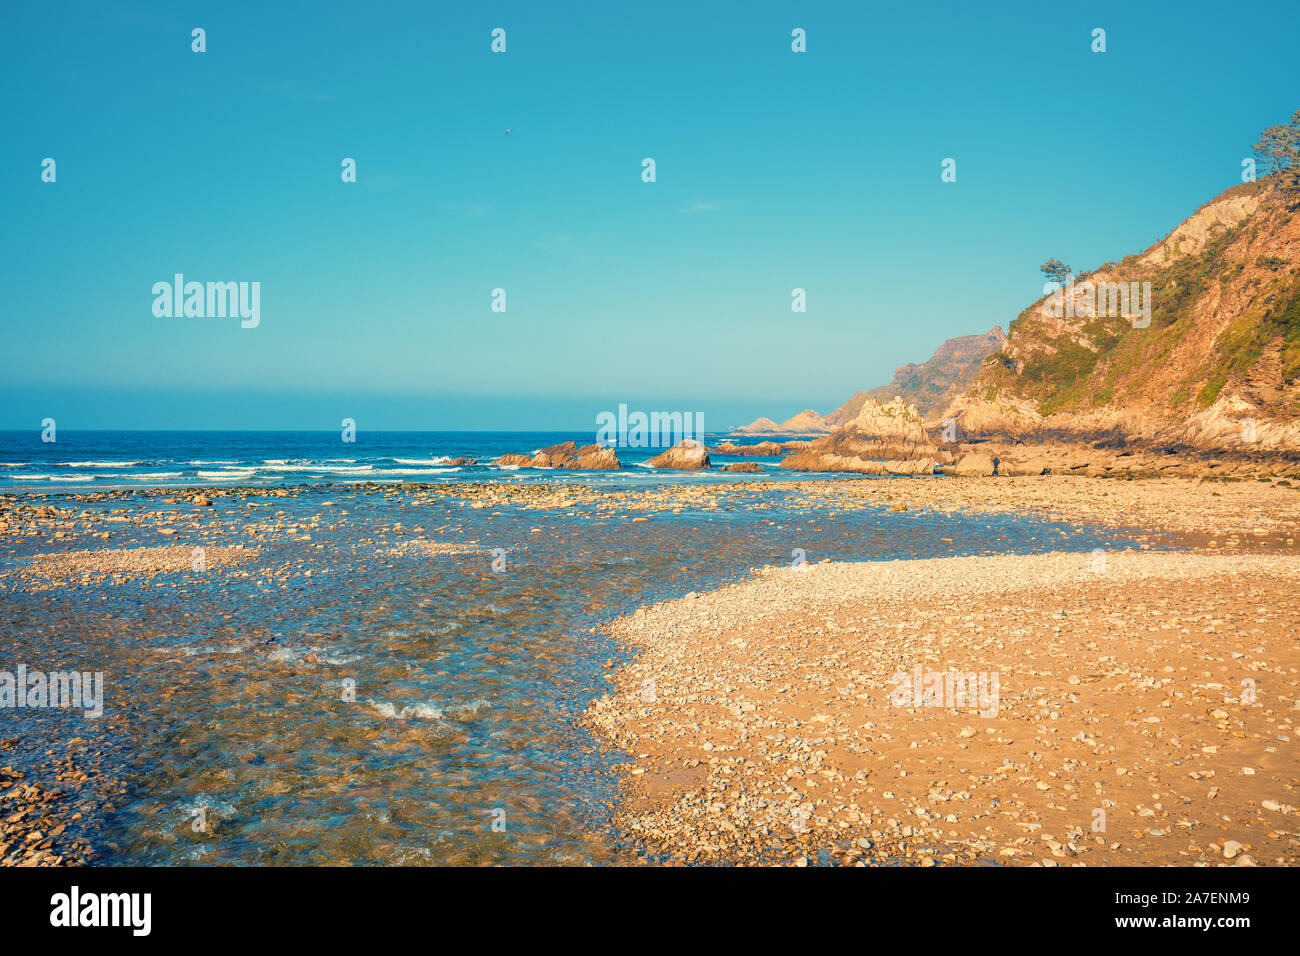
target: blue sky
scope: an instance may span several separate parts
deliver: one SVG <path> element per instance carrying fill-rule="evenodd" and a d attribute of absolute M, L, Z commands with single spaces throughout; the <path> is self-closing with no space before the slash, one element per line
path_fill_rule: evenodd
<path fill-rule="evenodd" d="M 333 428 L 349 414 L 366 427 L 590 428 L 596 411 L 618 407 L 702 410 L 709 429 L 812 407 L 824 413 L 909 361 L 923 361 L 944 338 L 1005 324 L 1042 291 L 1037 265 L 1053 254 L 1082 269 L 1145 248 L 1238 177 L 1258 133 L 1300 107 L 1295 61 L 1300 19 L 1293 1 L 1226 10 L 1222 4 L 1044 3 L 899 5 L 734 3 L 718 4 L 140 3 L 30 4 L 8 10 L 0 48 L 5 133 L 0 151 L 5 358 L 0 365 L 0 428 L 36 428 L 49 415 L 63 428 Z M 195 281 L 260 281 L 262 322 L 153 316 L 151 287 L 178 272 Z M 492 28 L 507 29 L 507 53 L 489 52 Z M 340 182 L 342 158 L 357 159 L 358 183 Z M 790 312 L 792 288 L 807 289 L 808 312 Z M 1107 30 L 1107 53 L 1090 52 L 1092 28 Z M 193 27 L 207 30 L 207 53 L 190 52 Z M 807 30 L 807 53 L 790 51 L 792 28 Z M 42 158 L 57 160 L 57 182 L 40 182 Z M 957 182 L 940 182 L 943 158 L 957 159 Z M 641 182 L 642 158 L 656 159 L 657 183 Z M 495 287 L 507 290 L 507 312 L 490 311 Z"/>

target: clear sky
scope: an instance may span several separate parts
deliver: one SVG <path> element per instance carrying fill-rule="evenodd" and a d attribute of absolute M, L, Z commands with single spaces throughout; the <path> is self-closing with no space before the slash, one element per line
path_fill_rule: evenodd
<path fill-rule="evenodd" d="M 0 427 L 121 428 L 334 428 L 349 414 L 365 428 L 591 427 L 597 410 L 631 407 L 704 411 L 709 429 L 813 408 L 824 413 L 908 361 L 923 361 L 944 338 L 1006 324 L 1042 291 L 1038 264 L 1054 255 L 1081 269 L 1145 248 L 1219 191 L 1234 184 L 1259 132 L 1300 108 L 1300 11 L 1294 0 L 1249 3 L 661 3 L 147 3 L 11 4 L 0 37 L 0 204 L 4 315 Z M 180 271 L 188 280 L 261 282 L 260 326 L 244 330 L 237 319 L 155 318 L 152 286 Z M 341 182 L 342 158 L 356 158 L 357 183 Z M 807 313 L 791 312 L 792 288 L 806 289 Z M 956 159 L 957 182 L 941 183 L 941 160 Z M 807 53 L 791 52 L 793 28 L 807 30 Z M 192 28 L 206 29 L 206 53 L 191 52 Z M 506 29 L 506 53 L 490 52 L 494 27 Z M 41 182 L 43 158 L 56 159 L 56 183 Z M 642 182 L 642 158 L 655 158 L 657 182 Z M 505 288 L 507 312 L 491 311 L 492 289 Z M 1106 53 L 1090 51 L 1095 27 L 1106 29 Z"/>

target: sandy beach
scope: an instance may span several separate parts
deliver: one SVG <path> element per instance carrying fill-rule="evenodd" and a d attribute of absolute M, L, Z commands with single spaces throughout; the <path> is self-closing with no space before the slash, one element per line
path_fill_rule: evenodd
<path fill-rule="evenodd" d="M 610 632 L 636 650 L 635 662 L 614 674 L 615 689 L 588 710 L 588 723 L 629 754 L 614 819 L 653 859 L 698 863 L 854 863 L 1066 865 L 1287 865 L 1300 858 L 1300 763 L 1296 757 L 1300 655 L 1296 645 L 1300 567 L 1293 556 L 1297 511 L 1290 489 L 1164 481 L 1115 484 L 1064 478 L 1050 484 L 1013 480 L 887 484 L 943 493 L 910 506 L 1038 509 L 1078 519 L 1157 528 L 1204 542 L 1197 551 L 981 556 L 765 568 L 736 585 L 651 606 L 613 623 Z M 954 697 L 952 675 L 969 675 L 985 692 Z M 936 673 L 940 676 L 930 699 L 920 687 Z M 1253 542 L 1275 554 L 1240 553 Z"/>

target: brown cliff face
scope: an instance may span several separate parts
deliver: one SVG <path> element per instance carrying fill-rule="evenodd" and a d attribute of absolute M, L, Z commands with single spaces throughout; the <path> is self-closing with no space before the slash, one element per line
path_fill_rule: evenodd
<path fill-rule="evenodd" d="M 1065 298 L 1043 297 L 1014 320 L 1001 350 L 985 361 L 977 379 L 935 417 L 954 420 L 963 440 L 1024 440 L 1027 444 L 1102 443 L 1132 451 L 1182 446 L 1197 453 L 1286 458 L 1300 453 L 1300 213 L 1265 180 L 1228 189 L 1147 250 L 1081 275 Z M 1150 283 L 1149 313 L 1133 309 L 1127 318 L 1112 300 L 1119 284 Z"/>

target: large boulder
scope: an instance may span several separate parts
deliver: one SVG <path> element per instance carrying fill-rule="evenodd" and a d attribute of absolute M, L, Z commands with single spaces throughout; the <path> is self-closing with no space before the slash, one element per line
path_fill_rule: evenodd
<path fill-rule="evenodd" d="M 703 470 L 711 467 L 711 462 L 706 448 L 702 443 L 689 439 L 685 439 L 647 462 L 648 466 L 659 469 L 684 470 Z"/>
<path fill-rule="evenodd" d="M 762 473 L 765 469 L 756 463 L 750 462 L 740 462 L 723 466 L 720 470 L 725 472 L 740 473 Z"/>
<path fill-rule="evenodd" d="M 557 467 L 566 469 L 589 470 L 620 470 L 622 466 L 617 456 L 614 448 L 594 444 L 577 448 L 573 456 L 560 462 Z"/>
<path fill-rule="evenodd" d="M 596 444 L 578 447 L 573 440 L 538 450 L 534 455 L 512 454 L 501 455 L 493 464 L 499 465 L 539 468 L 563 468 L 585 470 L 618 470 L 622 467 L 613 448 L 604 448 Z"/>
<path fill-rule="evenodd" d="M 575 441 L 570 440 L 553 446 L 546 447 L 537 452 L 532 459 L 532 467 L 543 468 L 553 468 L 558 467 L 564 462 L 574 457 L 579 452 Z"/>
<path fill-rule="evenodd" d="M 944 467 L 945 474 L 949 474 L 964 477 L 981 477 L 995 475 L 995 462 L 992 456 L 984 453 L 974 452 L 963 455 L 952 465 Z"/>

